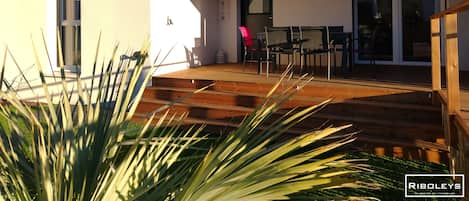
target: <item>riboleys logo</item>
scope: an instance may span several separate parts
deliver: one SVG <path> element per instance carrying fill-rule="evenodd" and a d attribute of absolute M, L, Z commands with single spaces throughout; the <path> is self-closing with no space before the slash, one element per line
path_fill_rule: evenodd
<path fill-rule="evenodd" d="M 405 197 L 408 198 L 464 198 L 464 174 L 405 174 Z"/>

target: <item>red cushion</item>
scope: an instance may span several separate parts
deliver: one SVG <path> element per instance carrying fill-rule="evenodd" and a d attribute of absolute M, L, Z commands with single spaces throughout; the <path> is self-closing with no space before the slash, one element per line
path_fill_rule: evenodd
<path fill-rule="evenodd" d="M 253 43 L 252 37 L 248 28 L 244 26 L 240 26 L 239 29 L 243 38 L 244 42 L 247 47 L 250 47 Z"/>

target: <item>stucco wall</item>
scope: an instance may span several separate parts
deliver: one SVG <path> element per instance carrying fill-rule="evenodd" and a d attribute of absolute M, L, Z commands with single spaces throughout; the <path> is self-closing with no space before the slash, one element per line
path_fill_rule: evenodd
<path fill-rule="evenodd" d="M 238 60 L 238 37 L 239 33 L 238 28 L 238 18 L 237 9 L 238 7 L 237 0 L 219 0 L 219 6 L 220 12 L 218 17 L 220 24 L 220 31 L 219 29 L 220 37 L 220 43 L 219 48 L 225 51 L 226 55 L 227 62 L 232 63 L 236 63 Z"/>
<path fill-rule="evenodd" d="M 90 72 L 86 66 L 93 63 L 98 32 L 102 31 L 102 50 L 110 52 L 115 42 L 119 41 L 121 48 L 139 49 L 145 37 L 149 37 L 152 43 L 151 60 L 159 53 L 160 59 L 163 65 L 156 74 L 180 70 L 193 66 L 211 64 L 215 63 L 215 54 L 218 49 L 223 49 L 227 57 L 227 62 L 237 62 L 237 0 L 231 0 L 217 0 L 137 0 L 133 1 L 119 0 L 103 0 L 99 1 L 82 1 L 82 32 L 83 44 L 82 62 L 83 64 L 82 71 L 85 75 Z M 167 25 L 169 18 L 173 24 Z M 169 52 L 164 61 L 161 60 Z M 196 44 L 196 40 L 200 41 L 200 44 Z M 107 55 L 111 53 L 102 52 Z"/>
<path fill-rule="evenodd" d="M 47 57 L 41 33 L 44 33 L 47 43 L 51 41 L 54 42 L 55 36 L 55 22 L 51 28 L 47 21 L 47 12 L 50 11 L 48 6 L 49 0 L 15 0 L 13 1 L 0 1 L 0 26 L 2 27 L 0 33 L 0 64 L 4 63 L 4 53 L 7 46 L 22 70 L 27 74 L 28 80 L 38 83 L 38 76 L 35 65 L 36 63 L 32 43 L 34 41 L 41 63 L 44 67 L 44 71 L 49 71 L 50 67 Z M 5 77 L 8 81 L 13 82 L 14 86 L 19 88 L 27 86 L 21 76 L 12 58 L 9 54 L 6 59 L 6 64 Z M 50 52 L 54 55 L 56 53 L 49 47 Z M 53 31 L 51 35 L 50 27 Z M 54 45 L 53 43 L 46 46 Z"/>
<path fill-rule="evenodd" d="M 228 60 L 236 62 L 237 47 L 236 9 L 231 10 L 232 7 L 236 8 L 236 0 L 227 0 L 225 18 L 221 23 L 220 17 L 219 0 L 136 0 L 132 1 L 124 0 L 101 0 L 99 1 L 81 1 L 81 44 L 82 48 L 81 57 L 81 65 L 82 78 L 87 78 L 91 75 L 98 41 L 98 34 L 102 34 L 98 59 L 98 66 L 108 61 L 116 44 L 119 43 L 119 48 L 116 59 L 124 53 L 139 50 L 146 39 L 150 40 L 152 45 L 151 62 L 161 49 L 160 59 L 166 55 L 170 42 L 178 43 L 163 63 L 167 69 L 172 70 L 193 65 L 203 65 L 215 63 L 215 52 L 220 48 L 227 50 Z M 0 32 L 0 41 L 2 45 L 8 45 L 23 71 L 30 72 L 37 72 L 34 67 L 35 61 L 31 43 L 31 35 L 39 51 L 39 57 L 46 71 L 50 70 L 41 35 L 41 28 L 44 32 L 52 63 L 52 68 L 56 69 L 56 34 L 57 22 L 56 0 L 16 0 L 0 2 L 0 25 L 5 28 Z M 6 77 L 13 78 L 20 75 L 11 59 L 7 59 L 7 71 Z M 29 73 L 27 78 L 35 81 L 35 85 L 39 84 L 39 80 L 35 73 Z M 3 48 L 0 48 L 0 63 L 3 63 Z M 167 26 L 167 18 L 172 20 L 172 26 Z M 190 59 L 196 59 L 198 63 L 191 63 Z M 192 54 L 193 58 L 189 58 L 187 50 Z M 222 34 L 220 23 L 224 25 Z M 220 42 L 222 37 L 224 42 Z"/>
<path fill-rule="evenodd" d="M 142 45 L 146 38 L 149 38 L 150 30 L 150 0 L 135 0 L 131 1 L 125 0 L 100 0 L 98 1 L 81 1 L 82 45 L 82 76 L 91 75 L 98 39 L 99 32 L 102 34 L 98 64 L 102 63 L 103 58 L 109 59 L 112 53 L 115 44 L 119 43 L 120 50 L 118 56 L 128 50 L 138 50 Z"/>
<path fill-rule="evenodd" d="M 328 0 L 326 4 L 324 0 L 273 0 L 273 22 L 274 26 L 321 26 L 325 25 L 334 26 L 344 26 L 344 30 L 347 32 L 352 32 L 353 23 L 352 19 L 353 13 L 352 0 Z"/>

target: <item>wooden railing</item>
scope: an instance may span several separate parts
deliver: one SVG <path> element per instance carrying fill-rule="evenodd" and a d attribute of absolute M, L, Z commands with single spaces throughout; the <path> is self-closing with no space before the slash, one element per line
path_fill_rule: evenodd
<path fill-rule="evenodd" d="M 442 12 L 432 16 L 431 23 L 432 61 L 432 87 L 435 99 L 435 103 L 441 103 L 442 109 L 443 124 L 445 133 L 445 139 L 450 151 L 450 171 L 453 173 L 462 173 L 466 175 L 466 184 L 469 184 L 469 128 L 467 124 L 463 119 L 461 113 L 461 103 L 460 94 L 461 90 L 459 84 L 459 61 L 458 38 L 458 13 L 469 10 L 469 0 L 465 0 L 460 3 Z M 441 45 L 442 40 L 444 41 L 445 51 L 446 89 L 442 89 L 441 72 L 442 67 L 441 62 Z M 469 188 L 465 188 L 465 195 L 469 195 Z M 468 197 L 463 200 L 469 200 Z"/>

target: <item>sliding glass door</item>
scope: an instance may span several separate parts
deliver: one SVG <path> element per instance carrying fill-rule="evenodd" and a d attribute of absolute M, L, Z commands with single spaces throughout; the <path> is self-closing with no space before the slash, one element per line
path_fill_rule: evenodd
<path fill-rule="evenodd" d="M 430 46 L 430 16 L 434 14 L 439 8 L 440 0 L 355 0 L 354 7 L 354 30 L 356 38 L 355 45 L 356 53 L 355 58 L 358 63 L 369 63 L 370 59 L 376 60 L 376 63 L 391 64 L 429 64 L 431 55 Z"/>
<path fill-rule="evenodd" d="M 378 60 L 382 60 L 393 61 L 393 29 L 392 0 L 358 0 L 357 8 L 358 32 L 359 60 L 368 60 L 372 58 Z"/>
<path fill-rule="evenodd" d="M 434 14 L 435 8 L 435 4 L 434 0 L 402 0 L 402 30 L 403 38 L 402 42 L 403 52 L 403 61 L 423 61 L 430 62 L 431 56 L 430 16 Z"/>
<path fill-rule="evenodd" d="M 71 71 L 78 72 L 81 70 L 78 68 L 81 64 L 81 17 L 80 0 L 58 0 L 58 22 L 61 39 L 62 45 L 61 43 L 63 57 L 65 66 L 66 69 Z"/>

